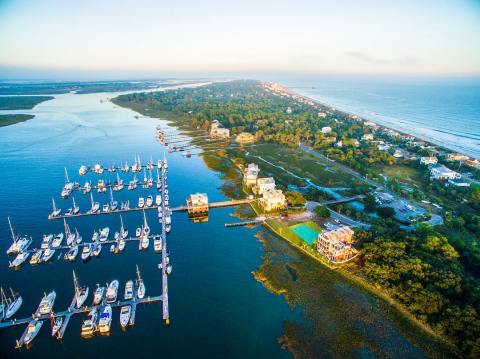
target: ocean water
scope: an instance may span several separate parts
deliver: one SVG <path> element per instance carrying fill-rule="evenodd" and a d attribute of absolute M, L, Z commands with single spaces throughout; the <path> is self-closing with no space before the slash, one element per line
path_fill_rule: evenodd
<path fill-rule="evenodd" d="M 224 228 L 223 223 L 237 221 L 232 215 L 233 208 L 212 210 L 207 223 L 192 223 L 183 212 L 174 214 L 172 233 L 168 235 L 168 245 L 173 272 L 169 279 L 169 298 L 171 325 L 167 327 L 162 319 L 161 303 L 137 306 L 136 325 L 125 332 L 120 330 L 118 309 L 113 312 L 112 330 L 109 337 L 96 336 L 88 340 L 80 338 L 81 316 L 73 316 L 61 343 L 51 337 L 49 323 L 45 323 L 30 349 L 14 350 L 15 339 L 19 339 L 25 327 L 19 326 L 0 331 L 0 358 L 123 358 L 127 357 L 212 358 L 285 358 L 291 355 L 277 344 L 277 338 L 283 334 L 285 322 L 305 323 L 302 307 L 290 308 L 283 297 L 269 292 L 251 274 L 262 262 L 263 246 L 254 236 L 261 228 Z M 0 129 L 0 285 L 13 288 L 23 296 L 24 302 L 16 318 L 28 317 L 34 312 L 44 292 L 54 289 L 58 293 L 54 309 L 64 310 L 73 297 L 72 270 L 76 271 L 81 283 L 87 284 L 92 291 L 96 284 L 119 279 L 121 294 L 125 282 L 135 276 L 135 264 L 139 264 L 147 289 L 147 295 L 159 295 L 161 290 L 161 276 L 157 266 L 160 256 L 153 253 L 153 247 L 147 252 L 140 252 L 134 243 L 127 244 L 124 254 L 113 255 L 104 247 L 100 256 L 85 263 L 78 259 L 74 264 L 57 259 L 46 265 L 31 266 L 27 263 L 17 271 L 10 270 L 5 252 L 10 244 L 7 216 L 11 217 L 16 233 L 32 235 L 37 247 L 43 233 L 58 233 L 64 229 L 61 221 L 47 221 L 52 196 L 65 211 L 72 203 L 59 197 L 64 180 L 64 166 L 73 181 L 97 180 L 99 176 L 92 174 L 82 177 L 77 174 L 80 164 L 92 165 L 97 162 L 107 165 L 128 161 L 132 163 L 134 155 L 140 155 L 144 162 L 152 156 L 154 160 L 163 156 L 163 150 L 153 137 L 155 126 L 166 121 L 149 118 L 135 118 L 135 113 L 102 100 L 114 94 L 63 94 L 26 112 L 37 115 L 32 120 Z M 331 335 L 319 339 L 325 347 L 336 347 L 339 327 L 354 332 L 359 341 L 348 345 L 347 351 L 372 355 L 370 348 L 379 348 L 374 352 L 393 357 L 424 357 L 423 353 L 405 334 L 371 295 L 325 269 L 324 275 L 320 279 L 327 295 L 318 299 L 325 309 L 325 329 Z M 183 204 L 188 194 L 200 191 L 207 193 L 211 201 L 223 200 L 221 175 L 209 170 L 200 157 L 185 158 L 177 154 L 167 154 L 169 159 L 168 181 L 172 206 Z M 77 228 L 85 240 L 89 240 L 94 230 L 109 225 L 112 234 L 121 224 L 116 214 L 72 219 L 68 221 L 71 228 Z M 126 190 L 115 194 L 116 200 L 135 203 L 140 195 L 146 196 L 148 191 L 139 188 L 134 193 Z M 132 234 L 142 221 L 142 213 L 136 212 L 123 215 L 126 227 Z M 148 211 L 147 216 L 153 234 L 159 230 L 155 211 Z M 83 212 L 89 205 L 89 198 L 77 192 L 75 197 Z M 108 202 L 108 195 L 93 194 L 102 203 Z M 350 311 L 338 313 L 339 301 Z M 120 173 L 125 182 L 133 176 Z M 358 311 L 368 320 L 359 320 Z M 100 177 L 113 176 L 106 173 Z M 92 295 L 86 300 L 91 303 Z"/>
<path fill-rule="evenodd" d="M 382 125 L 406 132 L 456 151 L 462 152 L 475 158 L 480 158 L 480 78 L 399 78 L 344 76 L 334 76 L 314 77 L 299 76 L 295 77 L 272 77 L 268 79 L 287 86 L 293 91 L 350 113 L 356 114 Z"/>

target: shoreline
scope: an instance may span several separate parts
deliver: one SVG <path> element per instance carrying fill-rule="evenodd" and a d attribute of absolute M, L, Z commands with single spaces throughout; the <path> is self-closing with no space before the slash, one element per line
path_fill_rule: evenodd
<path fill-rule="evenodd" d="M 444 151 L 451 153 L 460 153 L 475 159 L 480 160 L 480 155 L 474 155 L 470 153 L 464 152 L 464 150 L 451 148 L 448 145 L 430 137 L 425 135 L 420 135 L 408 132 L 404 129 L 398 128 L 398 129 L 393 126 L 379 123 L 377 119 L 373 119 L 350 111 L 338 108 L 334 105 L 329 104 L 300 93 L 293 90 L 289 87 L 281 84 L 267 81 L 259 81 L 262 85 L 267 84 L 281 87 L 284 92 L 294 98 L 299 98 L 314 103 L 313 107 L 317 106 L 321 106 L 330 110 L 334 110 L 337 112 L 345 114 L 349 116 L 358 116 L 358 120 L 366 121 L 374 123 L 381 129 L 391 130 L 395 131 L 404 136 L 408 136 L 412 137 L 417 141 L 422 141 L 429 145 L 435 146 Z M 277 93 L 276 95 L 281 95 Z"/>

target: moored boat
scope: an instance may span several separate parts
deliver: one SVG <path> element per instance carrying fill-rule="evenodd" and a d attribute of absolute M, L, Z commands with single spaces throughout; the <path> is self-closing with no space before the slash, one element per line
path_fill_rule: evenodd
<path fill-rule="evenodd" d="M 120 314 L 120 324 L 122 328 L 126 328 L 130 320 L 131 316 L 131 307 L 130 305 L 126 305 L 126 306 L 121 307 Z"/>
<path fill-rule="evenodd" d="M 43 315 L 50 314 L 53 308 L 54 303 L 56 298 L 56 293 L 55 291 L 51 291 L 48 295 L 44 295 L 38 307 L 36 314 L 37 317 Z"/>
<path fill-rule="evenodd" d="M 94 293 L 93 304 L 93 305 L 97 305 L 101 303 L 103 299 L 105 291 L 105 288 L 106 287 L 97 285 L 97 287 Z"/>
<path fill-rule="evenodd" d="M 34 265 L 42 262 L 42 257 L 43 251 L 41 248 L 34 253 L 30 259 L 30 264 Z"/>
<path fill-rule="evenodd" d="M 77 309 L 82 307 L 82 306 L 85 302 L 87 298 L 89 293 L 89 289 L 88 286 L 81 286 L 78 281 L 78 279 L 76 276 L 75 271 L 73 271 L 73 277 L 75 292 L 75 306 Z"/>
<path fill-rule="evenodd" d="M 92 254 L 93 256 L 98 257 L 100 254 L 102 247 L 103 246 L 99 243 L 94 243 L 93 245 Z"/>
<path fill-rule="evenodd" d="M 137 297 L 140 299 L 144 298 L 146 290 L 144 283 L 139 270 L 138 265 L 136 267 L 137 278 L 136 283 L 137 293 Z"/>
<path fill-rule="evenodd" d="M 9 319 L 18 311 L 21 306 L 23 302 L 23 298 L 17 293 L 15 293 L 10 287 L 11 294 L 11 298 L 6 298 L 5 296 L 4 319 Z"/>
<path fill-rule="evenodd" d="M 36 320 L 32 320 L 28 325 L 26 329 L 26 333 L 24 337 L 24 344 L 27 345 L 31 343 L 36 336 L 40 330 L 43 324 L 43 321 Z"/>
<path fill-rule="evenodd" d="M 117 280 L 113 280 L 108 286 L 106 294 L 106 298 L 108 303 L 112 303 L 116 301 L 118 292 L 119 285 L 119 281 Z"/>
<path fill-rule="evenodd" d="M 51 246 L 54 248 L 58 248 L 61 244 L 64 238 L 64 234 L 61 232 L 56 235 L 55 236 L 52 241 Z"/>
<path fill-rule="evenodd" d="M 57 316 L 52 322 L 52 326 L 51 335 L 54 336 L 55 336 L 61 327 L 63 322 L 63 317 L 61 316 Z"/>
<path fill-rule="evenodd" d="M 81 332 L 81 336 L 84 337 L 88 337 L 94 334 L 97 329 L 97 326 L 98 312 L 96 308 L 93 308 L 89 313 L 86 320 L 82 323 Z"/>
<path fill-rule="evenodd" d="M 70 248 L 65 255 L 64 258 L 69 261 L 73 261 L 75 260 L 78 253 L 78 247 L 79 246 L 75 245 L 71 247 Z"/>
<path fill-rule="evenodd" d="M 29 252 L 20 252 L 15 258 L 14 260 L 9 263 L 9 267 L 12 268 L 16 268 L 23 264 L 30 254 Z"/>
<path fill-rule="evenodd" d="M 134 293 L 133 286 L 134 284 L 132 280 L 128 280 L 126 283 L 125 287 L 124 298 L 125 300 L 129 300 L 133 298 Z"/>
<path fill-rule="evenodd" d="M 157 235 L 155 236 L 154 237 L 154 249 L 157 253 L 162 251 L 162 241 L 161 236 Z"/>
<path fill-rule="evenodd" d="M 83 260 L 87 260 L 92 254 L 92 250 L 93 244 L 89 244 L 84 246 L 81 255 L 81 259 Z"/>
<path fill-rule="evenodd" d="M 42 261 L 46 263 L 47 262 L 52 258 L 55 252 L 55 249 L 49 248 L 48 248 L 44 250 L 42 258 Z"/>
<path fill-rule="evenodd" d="M 98 327 L 101 334 L 105 334 L 109 333 L 111 325 L 112 317 L 112 308 L 110 305 L 106 305 L 103 309 L 100 314 L 100 318 L 99 320 Z"/>

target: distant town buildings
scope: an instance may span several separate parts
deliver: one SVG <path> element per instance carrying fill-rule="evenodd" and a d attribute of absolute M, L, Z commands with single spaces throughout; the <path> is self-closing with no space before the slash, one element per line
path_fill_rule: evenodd
<path fill-rule="evenodd" d="M 214 120 L 211 124 L 210 129 L 210 136 L 213 138 L 220 138 L 224 139 L 230 137 L 230 130 L 222 127 L 218 120 Z"/>
<path fill-rule="evenodd" d="M 328 115 L 324 112 L 319 112 L 318 115 L 318 117 L 322 118 L 326 118 L 327 116 Z"/>
<path fill-rule="evenodd" d="M 321 132 L 324 134 L 328 134 L 332 132 L 332 128 L 328 126 L 323 127 L 321 128 Z"/>
<path fill-rule="evenodd" d="M 258 165 L 254 164 L 255 163 L 250 163 L 245 170 L 244 173 L 243 181 L 244 185 L 248 187 L 256 185 L 259 172 L 259 170 Z"/>
<path fill-rule="evenodd" d="M 365 141 L 372 141 L 374 138 L 373 134 L 369 133 L 370 134 L 365 134 L 362 136 L 362 140 Z"/>
<path fill-rule="evenodd" d="M 349 259 L 355 255 L 356 251 L 352 246 L 354 232 L 348 226 L 344 226 L 337 229 L 323 232 L 318 235 L 316 247 L 318 253 L 332 262 L 341 262 Z"/>
<path fill-rule="evenodd" d="M 454 171 L 443 165 L 440 165 L 436 164 L 438 165 L 432 167 L 430 170 L 430 175 L 432 179 L 439 180 L 450 180 L 459 179 L 462 177 L 460 173 Z"/>
<path fill-rule="evenodd" d="M 420 163 L 426 165 L 434 165 L 438 163 L 438 159 L 436 157 L 432 156 L 428 157 L 421 157 L 420 159 Z"/>
<path fill-rule="evenodd" d="M 291 107 L 287 107 L 286 112 L 287 114 L 291 114 L 292 112 L 292 111 Z"/>
<path fill-rule="evenodd" d="M 235 141 L 240 144 L 246 144 L 255 142 L 255 138 L 253 134 L 247 132 L 243 132 L 238 135 L 237 136 Z"/>
<path fill-rule="evenodd" d="M 465 161 L 471 159 L 467 156 L 459 153 L 452 153 L 447 155 L 447 160 L 452 161 Z"/>

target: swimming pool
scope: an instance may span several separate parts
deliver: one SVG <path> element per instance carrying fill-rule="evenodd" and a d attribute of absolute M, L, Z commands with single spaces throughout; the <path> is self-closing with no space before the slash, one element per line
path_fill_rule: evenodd
<path fill-rule="evenodd" d="M 290 227 L 290 229 L 304 241 L 310 245 L 312 245 L 314 240 L 318 237 L 318 233 L 309 226 L 307 224 L 303 223 L 304 224 L 301 224 Z"/>

